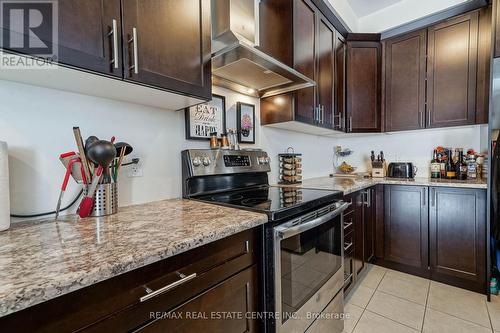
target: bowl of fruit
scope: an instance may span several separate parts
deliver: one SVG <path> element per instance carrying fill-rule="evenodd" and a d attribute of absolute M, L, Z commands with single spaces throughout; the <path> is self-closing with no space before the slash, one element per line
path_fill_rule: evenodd
<path fill-rule="evenodd" d="M 352 174 L 356 169 L 357 168 L 350 165 L 345 162 L 344 162 L 338 167 L 338 171 L 341 173 L 346 174 Z"/>

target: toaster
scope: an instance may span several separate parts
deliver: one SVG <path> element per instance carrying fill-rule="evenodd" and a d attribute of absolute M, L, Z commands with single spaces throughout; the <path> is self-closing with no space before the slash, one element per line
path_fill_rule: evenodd
<path fill-rule="evenodd" d="M 416 176 L 417 168 L 410 162 L 395 162 L 389 164 L 388 169 L 387 176 L 391 178 L 397 178 L 412 179 Z"/>

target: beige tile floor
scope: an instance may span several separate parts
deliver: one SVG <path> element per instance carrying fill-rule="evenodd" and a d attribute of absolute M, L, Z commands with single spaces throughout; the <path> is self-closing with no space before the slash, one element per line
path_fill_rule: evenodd
<path fill-rule="evenodd" d="M 403 333 L 407 332 L 442 333 L 500 333 L 500 296 L 493 296 L 490 303 L 486 302 L 486 296 L 458 288 L 373 265 L 369 265 L 366 272 L 345 300 L 345 313 L 350 315 L 345 322 L 344 333 Z"/>

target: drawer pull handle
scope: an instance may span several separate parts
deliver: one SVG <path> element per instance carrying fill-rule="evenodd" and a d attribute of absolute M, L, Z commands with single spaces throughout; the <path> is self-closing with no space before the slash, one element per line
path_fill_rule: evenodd
<path fill-rule="evenodd" d="M 344 251 L 346 251 L 352 247 L 353 243 L 354 242 L 349 242 L 351 243 L 344 243 Z"/>
<path fill-rule="evenodd" d="M 352 226 L 353 224 L 353 222 L 348 222 L 350 223 L 344 223 L 344 230 Z"/>
<path fill-rule="evenodd" d="M 185 274 L 178 273 L 181 278 L 181 279 L 161 288 L 155 291 L 150 291 L 150 289 L 146 287 L 146 292 L 147 290 L 148 294 L 140 298 L 140 302 L 144 302 L 159 295 L 177 287 L 195 278 L 198 274 L 194 273 L 188 276 L 183 275 Z"/>

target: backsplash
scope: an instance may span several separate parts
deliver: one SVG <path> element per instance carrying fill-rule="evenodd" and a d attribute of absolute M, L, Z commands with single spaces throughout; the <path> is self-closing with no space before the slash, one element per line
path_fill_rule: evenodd
<path fill-rule="evenodd" d="M 475 125 L 473 126 L 461 127 L 442 129 L 444 128 L 404 132 L 398 132 L 355 137 L 341 138 L 336 142 L 344 148 L 349 148 L 355 152 L 352 155 L 343 159 L 339 159 L 339 164 L 344 160 L 348 163 L 358 167 L 358 171 L 365 171 L 369 170 L 370 152 L 373 150 L 376 156 L 382 149 L 387 163 L 394 162 L 413 162 L 418 169 L 416 177 L 430 177 L 429 163 L 432 157 L 432 153 L 436 146 L 440 146 L 466 149 L 471 148 L 477 151 L 481 151 L 486 148 L 487 136 L 487 125 Z"/>
<path fill-rule="evenodd" d="M 119 186 L 119 201 L 121 206 L 181 196 L 181 184 L 180 151 L 187 148 L 208 148 L 208 142 L 184 140 L 184 112 L 171 111 L 129 103 L 4 81 L 0 81 L 0 99 L 4 101 L 0 115 L 0 140 L 9 142 L 11 205 L 12 213 L 23 214 L 54 210 L 64 170 L 58 159 L 59 153 L 76 150 L 71 127 L 80 126 L 83 136 L 94 135 L 105 138 L 115 135 L 118 141 L 127 141 L 135 147 L 131 157 L 140 157 L 143 164 L 143 178 L 128 178 L 124 167 Z M 332 172 L 334 146 L 339 145 L 350 148 L 356 152 L 345 161 L 361 167 L 371 150 L 383 150 L 388 160 L 411 160 L 420 168 L 419 176 L 425 176 L 432 148 L 439 144 L 444 145 L 480 148 L 481 126 L 390 134 L 379 134 L 357 137 L 328 138 L 259 126 L 259 104 L 257 99 L 235 93 L 215 86 L 214 93 L 226 96 L 227 128 L 235 128 L 237 101 L 256 105 L 256 144 L 246 146 L 267 150 L 272 160 L 272 171 L 269 177 L 272 184 L 278 181 L 278 164 L 277 155 L 290 147 L 303 154 L 303 178 L 324 176 Z M 80 189 L 71 181 L 65 199 L 66 204 Z"/>

